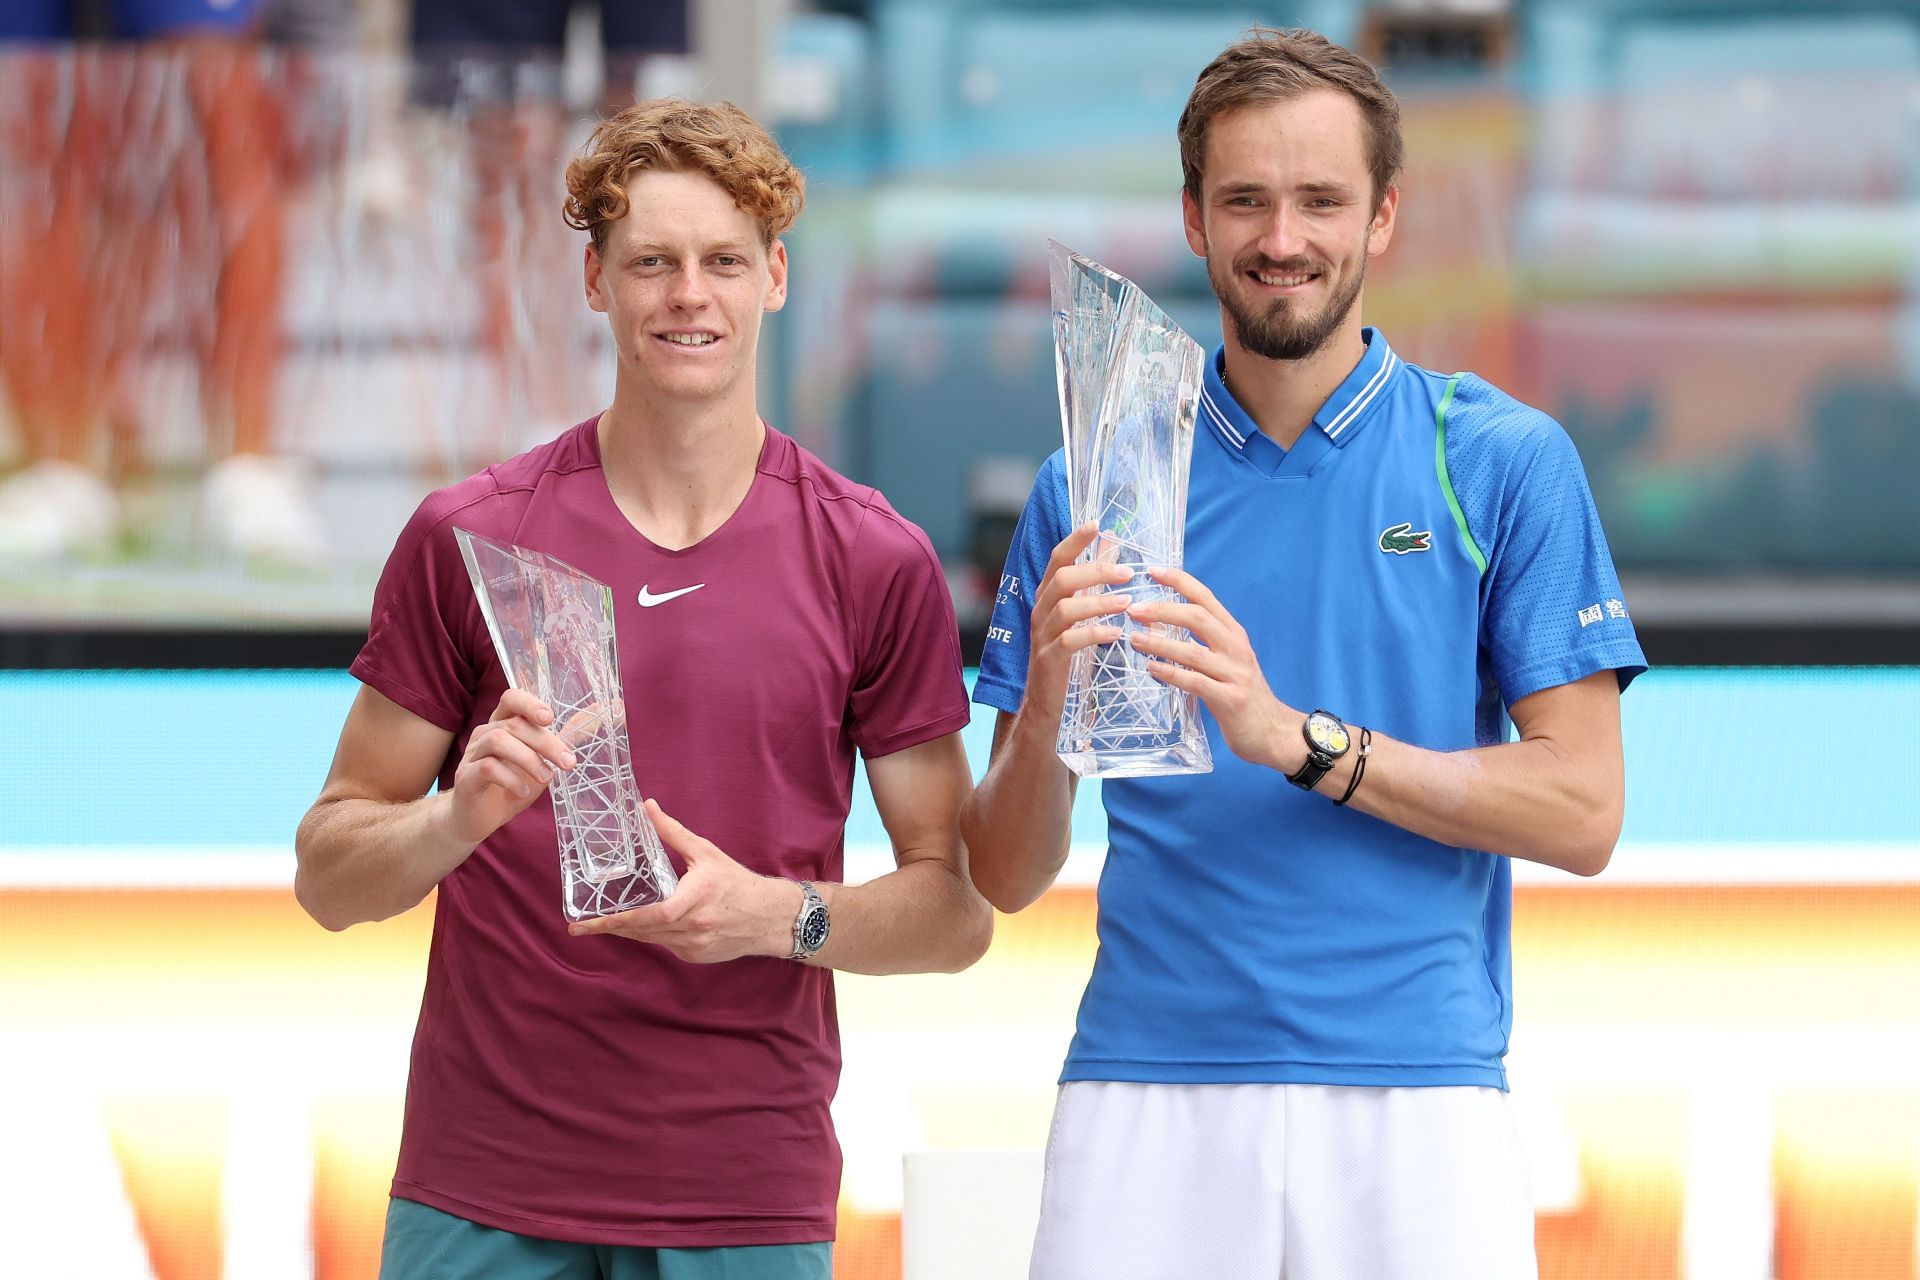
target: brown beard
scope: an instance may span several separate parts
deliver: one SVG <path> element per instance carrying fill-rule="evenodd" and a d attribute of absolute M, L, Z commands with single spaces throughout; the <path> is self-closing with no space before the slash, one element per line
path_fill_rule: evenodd
<path fill-rule="evenodd" d="M 1256 255 L 1232 266 L 1232 275 L 1224 277 L 1208 259 L 1209 280 L 1223 308 L 1236 341 L 1248 352 L 1268 359 L 1294 361 L 1307 358 L 1322 349 L 1345 322 L 1363 286 L 1366 266 L 1364 252 L 1354 277 L 1316 313 L 1302 314 L 1293 299 L 1278 298 L 1262 311 L 1255 312 L 1244 305 L 1230 287 L 1244 272 L 1258 270 L 1268 274 L 1297 274 L 1316 270 L 1316 265 L 1297 258 L 1280 264 Z"/>

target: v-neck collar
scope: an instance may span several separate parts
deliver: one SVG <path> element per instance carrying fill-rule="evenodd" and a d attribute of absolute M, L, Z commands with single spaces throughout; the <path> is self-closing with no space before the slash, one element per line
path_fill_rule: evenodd
<path fill-rule="evenodd" d="M 1364 348 L 1360 360 L 1314 415 L 1311 430 L 1304 432 L 1291 449 L 1284 449 L 1263 432 L 1227 388 L 1224 379 L 1224 344 L 1217 348 L 1205 367 L 1200 409 L 1201 422 L 1221 445 L 1268 476 L 1306 476 L 1331 448 L 1346 446 L 1366 425 L 1386 401 L 1386 393 L 1403 363 L 1376 327 L 1362 328 Z"/>
<path fill-rule="evenodd" d="M 777 452 L 786 438 L 762 419 L 763 437 L 752 480 L 740 501 L 721 523 L 700 540 L 684 548 L 672 549 L 661 546 L 633 524 L 614 498 L 608 482 L 598 434 L 600 415 L 584 424 L 585 445 L 592 463 L 599 472 L 599 492 L 604 498 L 607 511 L 643 545 L 658 555 L 674 558 L 690 556 L 713 544 L 741 519 L 743 513 L 752 502 L 764 478 L 775 467 Z"/>

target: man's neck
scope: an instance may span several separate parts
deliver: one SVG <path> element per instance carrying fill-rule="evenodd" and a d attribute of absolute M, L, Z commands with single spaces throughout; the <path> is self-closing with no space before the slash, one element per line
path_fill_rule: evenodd
<path fill-rule="evenodd" d="M 617 387 L 614 403 L 602 414 L 596 429 L 606 483 L 616 504 L 634 527 L 657 546 L 676 551 L 700 542 L 727 521 L 750 490 L 766 431 L 755 410 L 749 385 L 747 394 L 708 404 L 690 405 L 656 399 L 646 403 Z"/>
<path fill-rule="evenodd" d="M 1252 354 L 1239 345 L 1229 324 L 1225 348 L 1225 384 L 1235 400 L 1267 436 L 1284 449 L 1291 449 L 1310 425 L 1319 409 L 1359 363 L 1367 348 L 1359 323 L 1343 327 L 1324 347 L 1299 361 L 1275 360 Z"/>

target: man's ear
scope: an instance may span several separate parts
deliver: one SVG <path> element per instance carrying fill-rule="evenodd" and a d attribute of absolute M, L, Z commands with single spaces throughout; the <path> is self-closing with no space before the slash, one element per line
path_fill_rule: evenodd
<path fill-rule="evenodd" d="M 1191 193 L 1183 187 L 1181 197 L 1183 224 L 1187 242 L 1192 252 L 1197 256 L 1205 258 L 1207 253 L 1207 243 L 1202 211 Z"/>
<path fill-rule="evenodd" d="M 780 310 L 786 301 L 789 264 L 784 240 L 776 239 L 770 248 L 768 266 L 771 282 L 763 309 L 769 313 Z"/>
<path fill-rule="evenodd" d="M 584 279 L 586 296 L 589 307 L 594 311 L 603 313 L 607 311 L 602 275 L 602 265 L 597 249 L 590 241 L 585 250 L 584 263 Z"/>
<path fill-rule="evenodd" d="M 1369 226 L 1366 251 L 1369 257 L 1376 256 L 1385 251 L 1391 240 L 1397 217 L 1398 186 L 1389 184 Z"/>

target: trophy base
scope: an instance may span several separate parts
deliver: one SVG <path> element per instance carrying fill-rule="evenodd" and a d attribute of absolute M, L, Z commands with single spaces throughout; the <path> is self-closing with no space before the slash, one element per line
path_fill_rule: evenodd
<path fill-rule="evenodd" d="M 581 858 L 579 862 L 579 878 L 586 883 L 598 885 L 617 879 L 634 875 L 641 868 L 638 859 L 630 853 L 627 857 L 597 859 Z"/>
<path fill-rule="evenodd" d="M 641 866 L 624 874 L 595 880 L 579 877 L 563 877 L 563 909 L 568 920 L 575 921 L 615 914 L 663 900 L 668 894 L 662 892 L 657 878 Z"/>
<path fill-rule="evenodd" d="M 1198 748 L 1184 741 L 1119 748 L 1090 746 L 1079 750 L 1063 750 L 1058 753 L 1063 762 L 1077 775 L 1084 778 L 1127 778 L 1211 773 L 1213 766 L 1211 756 L 1203 741 Z"/>

